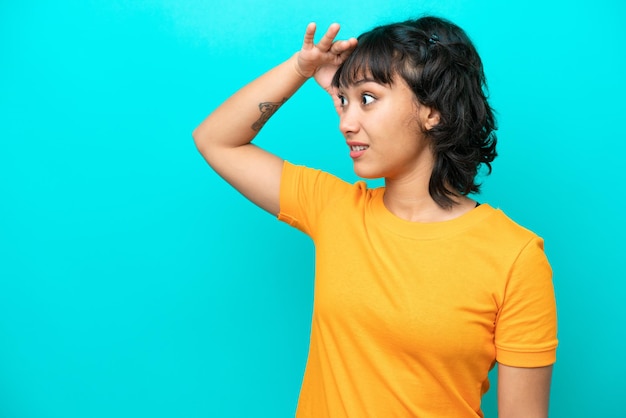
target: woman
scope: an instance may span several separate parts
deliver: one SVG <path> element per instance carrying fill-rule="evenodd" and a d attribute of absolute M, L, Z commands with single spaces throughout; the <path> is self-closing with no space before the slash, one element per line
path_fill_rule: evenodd
<path fill-rule="evenodd" d="M 547 417 L 550 381 L 556 348 L 556 313 L 550 270 L 540 238 L 509 219 L 500 211 L 467 197 L 480 189 L 474 179 L 481 164 L 489 165 L 495 157 L 495 121 L 483 90 L 485 82 L 481 59 L 461 28 L 443 19 L 428 17 L 379 27 L 354 39 L 334 41 L 340 27 L 333 23 L 318 43 L 314 44 L 315 24 L 308 25 L 300 52 L 240 90 L 219 107 L 193 133 L 199 151 L 216 172 L 257 205 L 311 236 L 316 244 L 316 282 L 310 349 L 296 416 L 301 417 L 483 417 L 479 402 L 489 386 L 488 371 L 498 362 L 498 405 L 500 417 Z M 370 189 L 362 182 L 351 185 L 330 174 L 290 164 L 250 143 L 264 123 L 311 76 L 334 97 L 341 128 L 357 176 L 385 179 L 385 187 Z"/>

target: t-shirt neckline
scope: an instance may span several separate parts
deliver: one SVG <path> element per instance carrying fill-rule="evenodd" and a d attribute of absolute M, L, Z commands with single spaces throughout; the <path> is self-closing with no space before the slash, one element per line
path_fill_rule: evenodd
<path fill-rule="evenodd" d="M 384 188 L 383 187 L 372 190 L 372 198 L 368 209 L 376 222 L 392 232 L 405 237 L 415 239 L 437 239 L 457 234 L 479 223 L 492 213 L 494 209 L 489 204 L 483 203 L 464 214 L 458 217 L 449 220 L 437 222 L 416 222 L 408 221 L 398 217 L 388 210 L 383 201 Z"/>

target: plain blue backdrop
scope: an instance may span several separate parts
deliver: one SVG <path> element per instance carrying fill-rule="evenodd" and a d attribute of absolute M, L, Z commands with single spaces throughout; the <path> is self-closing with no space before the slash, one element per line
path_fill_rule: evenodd
<path fill-rule="evenodd" d="M 356 1 L 150 0 L 138 1 L 94 0 L 0 2 L 0 418 L 201 417 L 293 417 L 307 353 L 313 277 L 313 248 L 308 238 L 254 207 L 222 182 L 205 164 L 190 139 L 193 128 L 235 89 L 298 51 L 307 22 L 341 22 L 343 37 L 355 36 L 377 24 L 433 13 L 449 18 L 467 29 L 483 57 L 494 107 L 499 114 L 499 156 L 479 198 L 505 210 L 512 218 L 543 236 L 553 268 L 559 311 L 559 347 L 551 400 L 551 417 L 626 417 L 624 376 L 625 330 L 624 184 L 626 65 L 626 7 L 620 0 L 514 2 L 442 0 Z M 265 127 L 257 142 L 291 161 L 328 170 L 355 181 L 329 98 L 311 81 Z M 487 417 L 496 417 L 495 389 L 483 401 Z"/>

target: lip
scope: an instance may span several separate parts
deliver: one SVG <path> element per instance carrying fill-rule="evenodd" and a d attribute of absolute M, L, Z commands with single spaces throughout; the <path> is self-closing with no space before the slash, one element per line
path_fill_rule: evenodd
<path fill-rule="evenodd" d="M 367 144 L 353 141 L 348 141 L 347 144 L 350 150 L 350 156 L 352 159 L 356 159 L 360 157 L 366 152 L 369 147 Z M 366 147 L 365 149 L 361 150 L 352 150 L 352 146 L 353 148 L 355 146 L 359 146 Z"/>

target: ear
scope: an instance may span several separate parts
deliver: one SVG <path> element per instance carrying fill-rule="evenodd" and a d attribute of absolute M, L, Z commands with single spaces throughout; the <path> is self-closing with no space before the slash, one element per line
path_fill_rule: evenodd
<path fill-rule="evenodd" d="M 422 123 L 422 125 L 426 131 L 430 131 L 434 127 L 439 124 L 441 115 L 439 111 L 433 108 L 426 106 L 421 106 L 420 110 L 420 114 Z"/>

